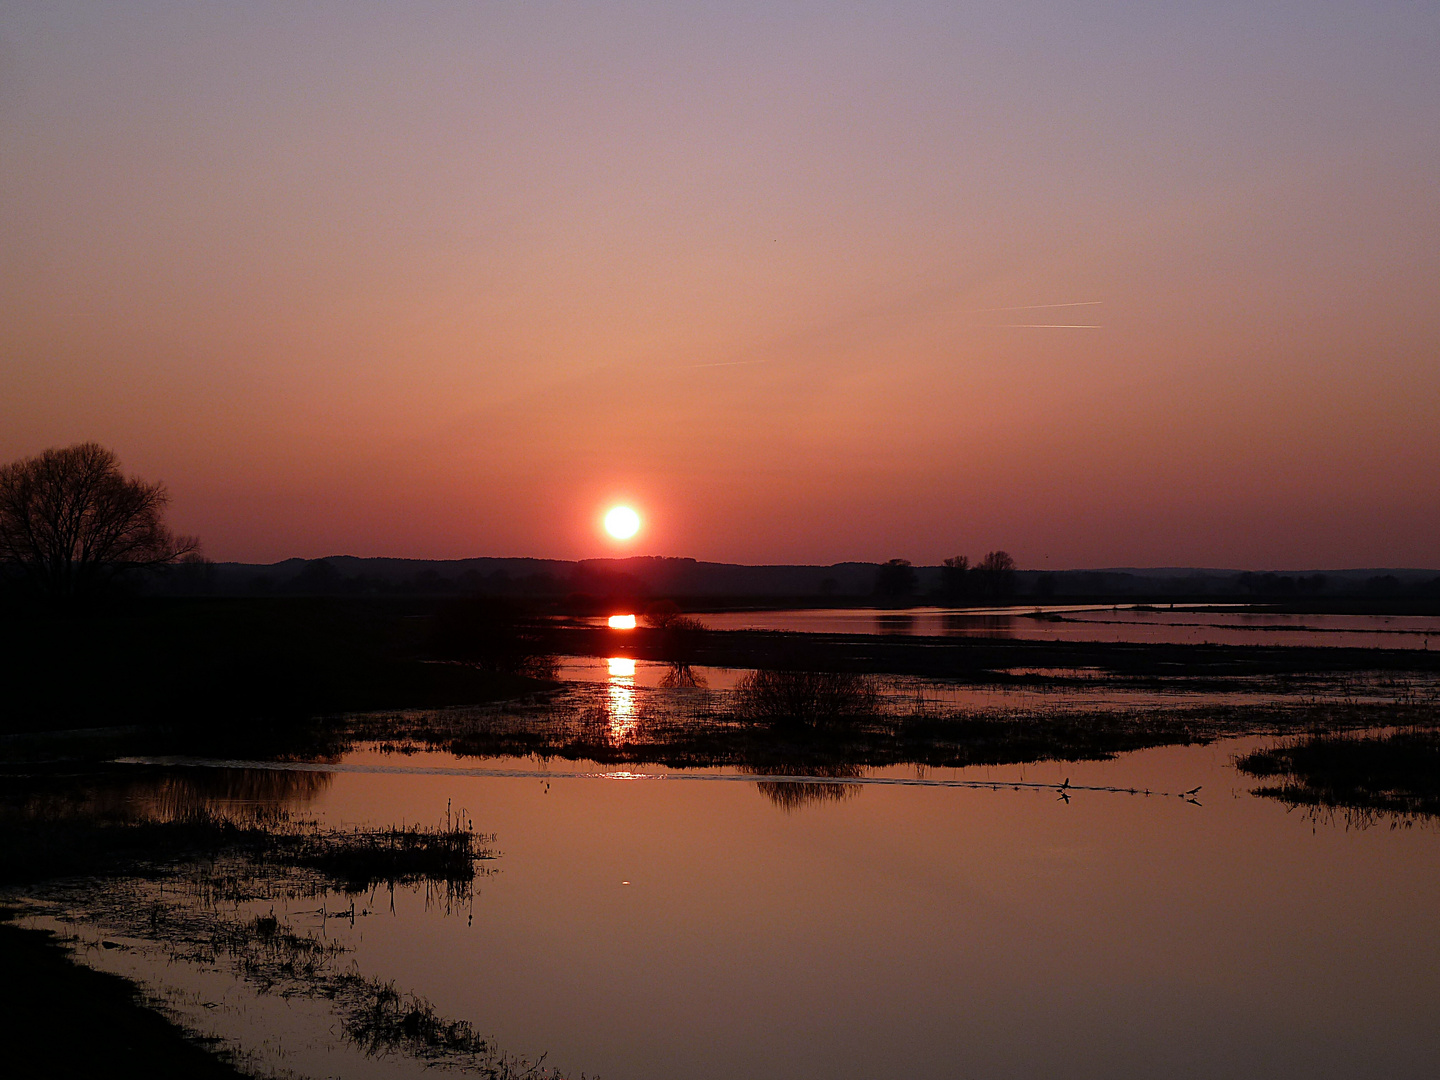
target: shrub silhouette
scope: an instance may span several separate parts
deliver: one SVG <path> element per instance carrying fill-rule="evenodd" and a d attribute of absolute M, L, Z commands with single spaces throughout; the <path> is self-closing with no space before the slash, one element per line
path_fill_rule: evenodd
<path fill-rule="evenodd" d="M 787 723 L 814 726 L 847 722 L 874 714 L 879 700 L 879 683 L 873 676 L 844 672 L 820 672 L 785 670 L 759 670 L 741 677 L 733 691 L 733 712 L 739 719 L 756 722 Z"/>

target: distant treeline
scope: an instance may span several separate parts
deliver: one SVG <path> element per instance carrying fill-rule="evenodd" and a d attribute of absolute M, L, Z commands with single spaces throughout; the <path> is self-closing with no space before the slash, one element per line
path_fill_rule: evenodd
<path fill-rule="evenodd" d="M 341 556 L 312 560 L 293 559 L 266 566 L 213 562 L 203 557 L 198 538 L 175 535 L 164 522 L 168 497 L 163 485 L 124 475 L 116 454 L 97 443 L 81 443 L 0 465 L 0 596 L 43 597 L 63 605 L 134 592 L 179 596 L 447 596 L 567 599 L 572 610 L 621 598 L 637 602 L 656 598 L 765 603 L 1000 603 L 1014 599 L 1175 598 L 1237 597 L 1295 601 L 1322 596 L 1357 596 L 1378 601 L 1440 599 L 1440 578 L 1435 571 L 1393 570 L 1288 574 L 1185 569 L 1068 571 L 1022 570 L 1005 550 L 990 551 L 973 565 L 964 554 L 946 558 L 940 566 L 922 567 L 900 557 L 879 563 L 750 566 L 653 557 L 572 562 L 528 558 L 431 561 Z"/>
<path fill-rule="evenodd" d="M 574 604 L 618 598 L 786 598 L 814 603 L 961 604 L 1121 597 L 1304 600 L 1317 597 L 1440 600 L 1440 578 L 1435 571 L 1336 571 L 1292 574 L 1202 570 L 1021 570 L 1006 552 L 996 550 L 972 563 L 967 556 L 953 556 L 938 566 L 918 566 L 899 558 L 882 563 L 847 563 L 828 566 L 746 566 L 697 562 L 689 559 L 637 558 L 569 562 L 529 559 L 486 559 L 435 561 L 338 557 L 253 565 L 192 560 L 169 567 L 149 580 L 148 590 L 169 595 L 289 596 L 482 596 L 568 600 Z"/>

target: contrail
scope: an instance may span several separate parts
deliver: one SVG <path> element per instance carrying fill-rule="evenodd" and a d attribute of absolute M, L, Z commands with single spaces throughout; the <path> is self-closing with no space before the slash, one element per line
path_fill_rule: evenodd
<path fill-rule="evenodd" d="M 1103 328 L 1103 324 L 990 324 L 1002 328 Z"/>
<path fill-rule="evenodd" d="M 1047 304 L 1040 304 L 975 309 L 980 312 L 990 312 L 1060 308 L 1101 305 L 1104 301 L 1086 301 L 1084 302 L 1074 302 Z"/>
<path fill-rule="evenodd" d="M 759 359 L 755 360 L 726 362 L 687 365 L 692 369 L 721 367 L 724 366 L 737 366 L 764 363 L 769 362 L 768 359 Z"/>

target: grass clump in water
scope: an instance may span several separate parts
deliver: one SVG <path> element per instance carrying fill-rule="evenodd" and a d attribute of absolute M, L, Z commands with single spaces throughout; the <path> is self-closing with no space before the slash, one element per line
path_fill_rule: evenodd
<path fill-rule="evenodd" d="M 411 885 L 423 882 L 441 884 L 456 890 L 468 886 L 476 876 L 475 862 L 494 856 L 486 844 L 491 838 L 475 833 L 472 822 L 462 813 L 457 815 L 447 809 L 445 821 L 438 828 L 394 827 L 387 830 L 317 833 L 306 836 L 293 852 L 282 851 L 282 858 L 319 871 L 350 895 L 366 891 L 377 885 Z"/>
<path fill-rule="evenodd" d="M 371 1056 L 403 1047 L 422 1056 L 428 1056 L 439 1050 L 466 1053 L 486 1053 L 489 1049 L 488 1042 L 475 1034 L 472 1025 L 464 1020 L 452 1021 L 442 1018 L 428 1000 L 415 994 L 398 991 L 393 983 L 366 983 L 344 1024 L 347 1034 Z"/>
<path fill-rule="evenodd" d="M 1440 817 L 1440 728 L 1408 728 L 1376 735 L 1328 734 L 1309 735 L 1239 757 L 1235 764 L 1244 773 L 1272 781 L 1254 792 L 1298 806 L 1345 811 L 1348 823 L 1362 827 L 1386 818 L 1399 825 Z"/>
<path fill-rule="evenodd" d="M 424 996 L 398 990 L 394 983 L 348 975 L 336 981 L 335 992 L 345 1015 L 343 1026 L 346 1036 L 369 1056 L 379 1057 L 400 1051 L 429 1065 L 441 1065 L 478 1075 L 488 1080 L 564 1080 L 562 1073 L 543 1065 L 544 1055 L 537 1061 L 499 1051 L 492 1040 L 478 1035 L 470 1021 L 446 1019 Z"/>

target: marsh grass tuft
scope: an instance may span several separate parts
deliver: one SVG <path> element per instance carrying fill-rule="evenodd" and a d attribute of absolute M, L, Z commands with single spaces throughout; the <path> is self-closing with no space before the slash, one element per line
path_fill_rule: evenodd
<path fill-rule="evenodd" d="M 500 1052 L 492 1041 L 479 1035 L 469 1021 L 448 1019 L 439 1014 L 431 1002 L 422 996 L 397 989 L 395 984 L 348 974 L 335 981 L 332 987 L 344 1015 L 343 1028 L 346 1036 L 371 1058 L 401 1052 L 432 1065 L 438 1064 L 476 1074 L 488 1080 L 563 1080 L 560 1073 L 543 1065 L 543 1057 L 536 1061 Z"/>
<path fill-rule="evenodd" d="M 69 916 L 105 927 L 106 934 L 156 943 L 173 962 L 225 967 L 261 994 L 326 999 L 336 1011 L 344 1037 L 369 1055 L 403 1054 L 435 1066 L 456 1069 L 493 1080 L 559 1080 L 560 1074 L 537 1061 L 503 1053 L 467 1021 L 446 1019 L 425 998 L 360 974 L 346 959 L 350 949 L 330 932 L 337 919 L 342 925 L 375 912 L 374 899 L 357 905 L 355 894 L 386 885 L 396 887 L 424 888 L 428 907 L 432 888 L 442 889 L 448 915 L 453 900 L 471 901 L 479 862 L 494 857 L 489 837 L 476 832 L 468 814 L 449 809 L 437 826 L 342 831 L 277 816 L 262 827 L 192 810 L 165 821 L 109 822 L 102 827 L 67 818 L 64 827 L 92 830 L 96 842 L 123 839 L 129 858 L 99 890 L 92 876 L 52 882 L 43 892 Z M 297 898 L 319 902 L 301 916 L 319 922 L 311 928 L 293 926 L 287 916 Z M 347 909 L 336 910 L 327 900 L 338 891 L 352 897 Z"/>
<path fill-rule="evenodd" d="M 279 851 L 281 858 L 318 870 L 349 895 L 366 891 L 378 884 L 406 886 L 422 882 L 442 884 L 453 889 L 467 888 L 476 876 L 476 861 L 494 857 L 488 845 L 494 838 L 475 833 L 472 822 L 465 814 L 454 814 L 447 808 L 446 818 L 437 828 L 395 827 L 384 830 L 298 834 L 299 843 L 288 849 L 282 836 Z"/>
<path fill-rule="evenodd" d="M 1386 820 L 1393 826 L 1440 818 L 1440 728 L 1415 727 L 1374 734 L 1316 733 L 1243 755 L 1234 762 L 1243 773 L 1274 781 L 1255 789 L 1255 794 L 1316 810 L 1343 813 L 1347 825 L 1363 828 Z"/>
<path fill-rule="evenodd" d="M 418 995 L 397 990 L 393 982 L 355 980 L 353 1000 L 349 1003 L 344 1027 L 348 1036 L 372 1056 L 403 1048 L 420 1057 L 432 1057 L 438 1053 L 488 1055 L 492 1053 L 491 1043 L 476 1034 L 471 1023 L 463 1020 L 448 1020 L 439 1015 L 428 1000 Z"/>

